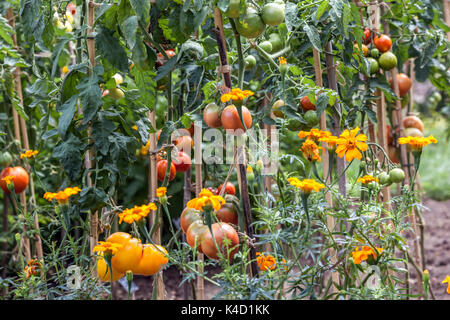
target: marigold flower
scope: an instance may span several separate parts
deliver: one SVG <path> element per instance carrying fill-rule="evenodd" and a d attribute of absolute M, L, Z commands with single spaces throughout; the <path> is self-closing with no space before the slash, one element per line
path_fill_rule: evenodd
<path fill-rule="evenodd" d="M 26 158 L 31 158 L 38 154 L 40 152 L 37 150 L 27 150 L 26 152 L 21 154 L 20 157 L 21 159 Z"/>
<path fill-rule="evenodd" d="M 301 150 L 304 156 L 307 160 L 311 162 L 316 161 L 321 162 L 320 152 L 321 151 L 319 150 L 324 148 L 318 146 L 313 140 L 312 140 L 307 139 L 303 144 Z"/>
<path fill-rule="evenodd" d="M 377 253 L 380 254 L 383 252 L 383 248 L 377 248 L 376 253 L 371 247 L 367 246 L 363 246 L 360 250 L 357 246 L 353 252 L 352 251 L 353 262 L 356 264 L 361 264 L 361 262 L 366 260 L 370 258 L 376 259 L 377 255 Z"/>
<path fill-rule="evenodd" d="M 140 152 L 141 155 L 147 155 L 149 151 L 150 147 L 150 139 L 149 139 L 146 144 L 146 145 L 141 147 Z"/>
<path fill-rule="evenodd" d="M 73 188 L 70 187 L 56 193 L 46 192 L 43 197 L 45 199 L 49 201 L 51 201 L 55 198 L 57 200 L 59 204 L 66 204 L 71 196 L 78 194 L 81 190 L 81 189 L 77 187 L 73 187 Z"/>
<path fill-rule="evenodd" d="M 265 255 L 262 253 L 258 252 L 256 253 L 257 257 L 257 263 L 261 271 L 273 270 L 277 267 L 277 263 L 275 258 L 271 255 Z"/>
<path fill-rule="evenodd" d="M 287 179 L 290 184 L 295 187 L 300 189 L 305 193 L 309 194 L 314 191 L 317 192 L 321 189 L 325 188 L 324 184 L 319 183 L 312 179 L 308 179 L 300 180 L 297 178 L 293 177 Z"/>
<path fill-rule="evenodd" d="M 109 242 L 107 241 L 99 241 L 97 245 L 93 248 L 93 252 L 98 252 L 100 256 L 101 255 L 104 256 L 111 255 L 111 256 L 117 253 L 119 249 L 120 249 L 124 246 L 122 244 Z"/>
<path fill-rule="evenodd" d="M 31 277 L 32 276 L 37 274 L 39 269 L 43 266 L 41 264 L 38 260 L 34 259 L 32 259 L 28 261 L 27 265 L 24 269 L 25 274 L 27 279 Z"/>
<path fill-rule="evenodd" d="M 446 277 L 442 282 L 443 283 L 447 283 L 448 285 L 448 286 L 447 290 L 446 290 L 449 295 L 450 293 L 450 277 L 448 274 Z"/>
<path fill-rule="evenodd" d="M 378 178 L 374 177 L 370 175 L 366 175 L 357 179 L 357 182 L 360 182 L 366 185 L 374 181 L 376 181 L 378 184 Z"/>
<path fill-rule="evenodd" d="M 137 131 L 138 129 L 137 125 L 135 125 L 131 128 Z"/>
<path fill-rule="evenodd" d="M 331 132 L 327 131 L 323 131 L 314 128 L 309 131 L 301 131 L 298 133 L 298 137 L 301 139 L 305 138 L 309 140 L 313 140 L 316 144 L 317 143 L 321 140 L 320 139 L 331 136 Z"/>
<path fill-rule="evenodd" d="M 188 201 L 186 205 L 188 208 L 192 208 L 197 210 L 204 211 L 204 207 L 208 207 L 208 206 L 212 207 L 215 211 L 218 211 L 225 202 L 224 198 L 218 195 L 214 195 L 210 190 L 206 189 L 202 189 L 197 198 L 192 199 Z"/>
<path fill-rule="evenodd" d="M 14 176 L 10 175 L 6 176 L 0 180 L 7 182 L 6 183 L 7 185 L 11 184 L 13 182 Z"/>
<path fill-rule="evenodd" d="M 247 166 L 246 171 L 248 173 L 253 173 L 253 168 L 251 166 Z"/>
<path fill-rule="evenodd" d="M 237 102 L 242 102 L 242 101 L 250 96 L 254 96 L 254 92 L 247 90 L 242 91 L 240 88 L 233 88 L 231 92 L 223 94 L 221 97 L 221 102 L 224 103 L 230 101 L 228 100 L 232 100 L 234 102 L 239 101 Z"/>
<path fill-rule="evenodd" d="M 410 136 L 406 137 L 402 137 L 398 139 L 399 144 L 408 144 L 414 152 L 415 151 L 421 151 L 423 147 L 429 144 L 433 143 L 437 143 L 437 141 L 431 134 L 428 138 L 426 137 L 412 137 Z"/>
<path fill-rule="evenodd" d="M 368 146 L 365 142 L 367 140 L 367 136 L 363 134 L 357 134 L 361 128 L 357 127 L 350 131 L 347 129 L 342 133 L 337 141 L 338 147 L 336 148 L 336 152 L 340 158 L 345 157 L 346 161 L 350 161 L 356 158 L 361 161 L 362 156 L 361 151 L 363 152 L 367 150 Z"/>
<path fill-rule="evenodd" d="M 158 189 L 157 187 L 156 194 L 158 198 L 165 196 L 167 192 L 167 188 L 165 187 L 159 187 Z"/>
<path fill-rule="evenodd" d="M 339 138 L 335 136 L 329 135 L 331 136 L 328 136 L 320 138 L 319 139 L 320 142 L 324 142 L 327 143 L 328 149 L 331 150 L 335 150 L 337 146 L 337 143 Z"/>
<path fill-rule="evenodd" d="M 151 210 L 152 211 L 156 211 L 157 209 L 156 205 L 153 203 L 149 203 L 148 205 L 134 206 L 134 208 L 126 209 L 122 212 L 119 215 L 119 224 L 121 224 L 123 220 L 126 223 L 131 224 L 134 222 L 138 222 L 142 219 L 146 217 L 147 217 Z"/>
<path fill-rule="evenodd" d="M 287 62 L 286 58 L 285 58 L 282 56 L 281 55 L 278 59 L 280 65 L 284 65 L 288 63 Z"/>

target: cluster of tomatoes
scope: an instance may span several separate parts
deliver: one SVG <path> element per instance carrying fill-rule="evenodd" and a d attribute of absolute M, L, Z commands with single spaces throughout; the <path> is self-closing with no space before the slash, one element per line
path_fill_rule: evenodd
<path fill-rule="evenodd" d="M 110 235 L 106 241 L 123 245 L 114 255 L 111 260 L 112 270 L 112 281 L 118 280 L 124 276 L 127 271 L 131 271 L 136 275 L 143 275 L 147 276 L 156 274 L 168 261 L 167 252 L 165 248 L 159 245 L 147 244 L 142 244 L 140 240 L 131 236 L 130 234 L 123 232 L 117 232 Z M 111 281 L 111 276 L 110 271 L 103 257 L 99 258 L 97 266 L 97 272 L 100 279 L 107 282 Z"/>
<path fill-rule="evenodd" d="M 212 102 L 207 105 L 204 109 L 203 118 L 208 127 L 213 128 L 218 128 L 222 127 L 229 130 L 245 130 L 244 126 L 240 119 L 238 111 L 235 105 L 228 105 L 222 110 L 216 103 Z M 249 129 L 252 125 L 252 116 L 249 110 L 244 106 L 242 106 L 242 118 L 246 128 Z"/>
<path fill-rule="evenodd" d="M 27 172 L 24 168 L 19 166 L 11 167 L 10 166 L 13 160 L 12 155 L 6 151 L 0 154 L 0 167 L 4 168 L 0 174 L 0 186 L 6 194 L 10 194 L 10 190 L 8 189 L 7 182 L 3 179 L 8 176 L 13 176 L 12 181 L 14 185 L 14 191 L 17 195 L 25 191 L 29 183 L 29 176 Z"/>
<path fill-rule="evenodd" d="M 403 119 L 404 135 L 405 137 L 409 136 L 414 137 L 424 137 L 424 125 L 421 119 L 415 114 L 410 114 Z M 399 163 L 398 149 L 395 147 L 394 140 L 394 136 L 392 131 L 391 126 L 387 125 L 386 127 L 388 144 L 388 154 L 391 161 L 395 163 Z"/>
<path fill-rule="evenodd" d="M 225 186 L 225 192 L 230 192 L 224 196 L 225 202 L 220 209 L 213 213 L 218 222 L 212 224 L 212 235 L 209 228 L 204 222 L 203 212 L 190 208 L 185 208 L 182 213 L 180 219 L 180 225 L 182 230 L 185 234 L 187 243 L 193 248 L 197 247 L 197 250 L 212 259 L 219 259 L 219 249 L 223 256 L 232 261 L 234 255 L 238 252 L 239 246 L 239 238 L 234 226 L 238 226 L 238 207 L 237 209 L 238 198 L 234 195 L 235 189 L 233 184 L 227 183 Z M 222 184 L 216 191 L 218 195 L 224 186 Z M 229 256 L 227 254 L 230 249 Z"/>
<path fill-rule="evenodd" d="M 369 62 L 370 66 L 370 73 L 373 74 L 377 73 L 380 67 L 384 70 L 387 71 L 391 70 L 397 66 L 397 57 L 390 50 L 392 46 L 392 41 L 389 36 L 384 34 L 378 35 L 372 32 L 369 28 L 365 28 L 364 33 L 363 39 L 363 43 L 361 47 L 364 57 L 366 57 Z M 357 51 L 360 50 L 356 42 L 354 46 Z"/>

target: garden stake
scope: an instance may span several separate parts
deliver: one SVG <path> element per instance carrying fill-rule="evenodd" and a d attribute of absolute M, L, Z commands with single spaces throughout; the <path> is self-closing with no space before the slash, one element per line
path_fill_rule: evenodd
<path fill-rule="evenodd" d="M 225 82 L 226 87 L 230 90 L 232 89 L 231 75 L 227 59 L 227 54 L 223 36 L 223 25 L 222 16 L 219 9 L 215 8 L 214 18 L 216 27 L 214 30 L 218 46 L 221 69 Z M 246 231 L 249 238 L 253 240 L 253 230 L 250 203 L 246 174 L 246 166 L 242 163 L 238 163 L 238 171 L 240 176 L 239 187 L 241 194 L 246 225 Z M 256 260 L 256 251 L 253 245 L 250 249 L 251 267 L 252 276 L 258 276 L 258 272 Z M 244 148 L 242 147 L 238 152 L 238 158 L 242 159 L 244 155 Z"/>

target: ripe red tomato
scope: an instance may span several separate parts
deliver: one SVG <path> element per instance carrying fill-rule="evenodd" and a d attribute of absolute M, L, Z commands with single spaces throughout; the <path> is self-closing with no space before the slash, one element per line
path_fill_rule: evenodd
<path fill-rule="evenodd" d="M 364 43 L 364 44 L 368 45 L 371 41 L 371 32 L 369 28 L 367 26 L 364 30 L 364 37 L 363 35 L 362 39 Z"/>
<path fill-rule="evenodd" d="M 380 52 L 384 52 L 388 51 L 391 47 L 392 45 L 392 41 L 390 37 L 386 35 L 385 36 L 384 34 L 379 36 L 381 37 L 375 36 L 373 41 L 375 46 Z"/>
<path fill-rule="evenodd" d="M 403 119 L 403 124 L 404 128 L 409 128 L 411 127 L 419 129 L 422 133 L 424 130 L 424 125 L 420 118 L 416 117 L 418 116 L 411 115 L 404 118 Z"/>
<path fill-rule="evenodd" d="M 163 53 L 158 52 L 157 54 L 156 67 L 157 68 L 161 67 L 167 60 L 165 58 L 162 54 Z M 170 49 L 169 50 L 165 50 L 165 52 L 169 59 L 176 55 L 174 50 Z"/>
<path fill-rule="evenodd" d="M 29 176 L 25 169 L 19 166 L 15 167 L 8 167 L 3 169 L 0 174 L 0 186 L 6 194 L 10 194 L 10 190 L 9 192 L 6 181 L 1 180 L 7 176 L 13 176 L 12 182 L 14 183 L 14 193 L 18 194 L 22 193 L 27 188 L 29 181 Z"/>
<path fill-rule="evenodd" d="M 244 127 L 240 119 L 237 109 L 234 105 L 228 105 L 222 112 L 221 116 L 221 120 L 222 124 L 225 129 L 231 129 L 235 130 L 240 129 L 244 130 Z M 244 106 L 242 106 L 242 117 L 245 125 L 247 129 L 251 128 L 252 124 L 252 117 L 248 109 Z"/>
<path fill-rule="evenodd" d="M 225 186 L 225 194 L 235 195 L 236 194 L 236 190 L 234 185 L 230 182 L 227 182 Z M 221 184 L 217 189 L 217 194 L 220 194 L 221 190 L 222 190 L 223 184 Z"/>
<path fill-rule="evenodd" d="M 225 258 L 233 259 L 234 255 L 238 252 L 239 248 L 239 238 L 237 233 L 235 229 L 229 224 L 220 222 L 212 225 L 212 232 L 214 236 L 215 242 L 217 243 L 218 249 L 215 245 L 212 236 L 211 232 L 208 227 L 201 236 L 201 242 L 202 250 L 205 255 L 211 259 L 219 259 L 218 248 Z M 230 242 L 227 246 L 224 242 L 224 238 L 229 239 Z M 227 257 L 228 249 L 232 250 L 229 257 Z"/>
<path fill-rule="evenodd" d="M 161 161 L 157 162 L 157 176 L 159 181 L 164 181 L 165 174 L 167 166 L 167 160 L 159 160 Z M 176 174 L 176 170 L 175 166 L 173 162 L 171 162 L 170 168 L 169 181 L 171 181 L 175 178 Z"/>
<path fill-rule="evenodd" d="M 304 111 L 315 110 L 316 110 L 316 108 L 315 104 L 312 103 L 308 97 L 309 96 L 306 96 L 302 98 L 300 102 L 301 102 L 301 105 Z"/>
<path fill-rule="evenodd" d="M 397 79 L 399 90 L 400 97 L 402 97 L 406 95 L 410 89 L 412 85 L 412 81 L 410 79 L 407 75 L 403 73 L 399 73 L 398 75 L 397 73 Z M 393 90 L 393 87 L 392 78 L 389 82 L 391 83 L 391 87 Z"/>
<path fill-rule="evenodd" d="M 220 108 L 217 104 L 213 103 L 209 103 L 205 108 L 203 114 L 203 118 L 205 122 L 209 127 L 214 128 L 218 128 L 222 126 L 222 124 L 220 114 Z"/>
<path fill-rule="evenodd" d="M 216 213 L 216 215 L 217 219 L 221 222 L 227 223 L 238 226 L 238 214 L 237 209 L 235 205 L 231 203 L 226 203 L 222 205 L 222 207 Z"/>
<path fill-rule="evenodd" d="M 202 221 L 202 216 L 200 211 L 190 208 L 185 208 L 182 212 L 180 218 L 180 225 L 183 232 L 186 233 L 191 224 L 196 221 Z"/>
<path fill-rule="evenodd" d="M 202 240 L 201 235 L 202 237 L 202 234 L 209 231 L 208 227 L 200 220 L 191 223 L 189 227 L 186 232 L 186 241 L 189 245 L 193 249 L 197 243 L 197 250 L 201 253 L 203 253 Z"/>
<path fill-rule="evenodd" d="M 66 11 L 68 11 L 73 15 L 77 14 L 76 13 L 76 5 L 73 3 L 69 3 L 67 6 Z"/>
<path fill-rule="evenodd" d="M 177 172 L 184 172 L 188 171 L 191 166 L 191 158 L 184 152 L 180 151 L 178 155 L 173 161 L 174 164 Z"/>

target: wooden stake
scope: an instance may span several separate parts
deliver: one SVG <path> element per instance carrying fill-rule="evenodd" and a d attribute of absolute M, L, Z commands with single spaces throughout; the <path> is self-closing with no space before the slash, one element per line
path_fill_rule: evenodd
<path fill-rule="evenodd" d="M 444 14 L 445 21 L 448 27 L 449 25 L 450 27 L 450 4 L 449 0 L 443 0 Z M 450 42 L 450 32 L 447 32 L 447 37 Z"/>

